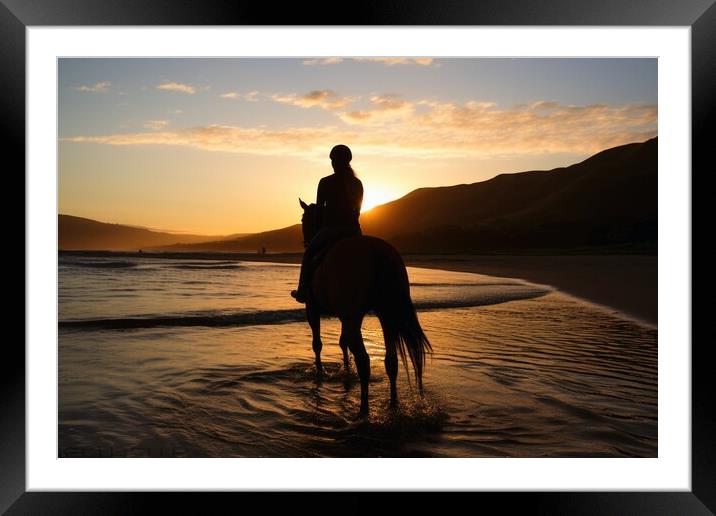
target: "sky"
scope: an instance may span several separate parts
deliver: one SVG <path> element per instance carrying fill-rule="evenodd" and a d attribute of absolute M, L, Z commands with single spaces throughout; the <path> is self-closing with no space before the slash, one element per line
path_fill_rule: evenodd
<path fill-rule="evenodd" d="M 605 148 L 646 140 L 657 135 L 657 59 L 438 58 L 321 58 L 163 58 L 59 59 L 58 72 L 59 213 L 159 230 L 215 235 L 264 231 L 298 223 L 302 212 L 297 198 L 313 203 L 319 178 L 333 173 L 328 156 L 333 145 L 346 144 L 353 150 L 353 166 L 365 189 L 364 211 L 425 186 L 443 186 L 483 181 L 498 174 L 549 169 L 576 163 Z"/>

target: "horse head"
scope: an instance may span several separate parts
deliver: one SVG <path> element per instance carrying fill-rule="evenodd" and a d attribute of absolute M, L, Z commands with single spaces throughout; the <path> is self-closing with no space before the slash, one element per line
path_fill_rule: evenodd
<path fill-rule="evenodd" d="M 312 204 L 308 205 L 299 198 L 299 203 L 303 211 L 302 220 L 301 218 L 303 237 L 304 243 L 304 247 L 309 243 L 317 231 L 316 217 L 317 209 L 316 204 Z"/>

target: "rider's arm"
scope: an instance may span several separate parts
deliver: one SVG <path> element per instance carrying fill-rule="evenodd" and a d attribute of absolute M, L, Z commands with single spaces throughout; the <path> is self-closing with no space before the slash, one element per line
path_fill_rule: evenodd
<path fill-rule="evenodd" d="M 360 212 L 362 205 L 364 193 L 362 182 L 358 181 L 357 201 L 357 210 L 359 216 Z"/>

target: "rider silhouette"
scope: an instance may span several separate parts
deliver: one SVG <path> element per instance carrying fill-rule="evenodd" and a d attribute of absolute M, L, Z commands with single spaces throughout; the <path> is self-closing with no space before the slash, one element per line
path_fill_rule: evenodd
<path fill-rule="evenodd" d="M 359 220 L 363 196 L 363 186 L 351 167 L 352 153 L 346 145 L 337 145 L 331 151 L 329 156 L 334 170 L 334 174 L 322 178 L 319 183 L 317 194 L 317 217 L 316 226 L 319 230 L 306 247 L 302 261 L 298 288 L 290 293 L 299 302 L 304 303 L 307 297 L 313 259 L 318 252 L 334 243 L 341 238 L 362 235 Z"/>

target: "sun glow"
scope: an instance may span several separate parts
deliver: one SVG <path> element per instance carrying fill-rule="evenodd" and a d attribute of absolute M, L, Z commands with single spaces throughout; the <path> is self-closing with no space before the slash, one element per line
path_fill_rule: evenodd
<path fill-rule="evenodd" d="M 397 192 L 386 188 L 370 188 L 372 189 L 365 189 L 363 202 L 361 210 L 362 213 L 368 211 L 376 206 L 389 202 L 396 199 L 401 196 Z"/>

